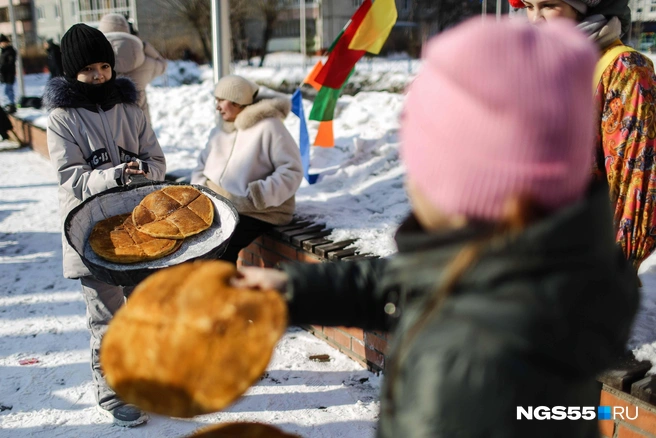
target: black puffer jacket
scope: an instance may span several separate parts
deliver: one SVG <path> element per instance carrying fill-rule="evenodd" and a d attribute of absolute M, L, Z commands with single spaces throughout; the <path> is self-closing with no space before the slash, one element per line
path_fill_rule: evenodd
<path fill-rule="evenodd" d="M 63 76 L 63 70 L 61 50 L 60 46 L 51 41 L 47 50 L 47 62 L 48 68 L 51 74 L 51 78 Z"/>
<path fill-rule="evenodd" d="M 467 229 L 445 234 L 426 234 L 410 219 L 401 228 L 397 236 L 399 256 L 385 260 L 308 265 L 296 264 L 283 267 L 292 276 L 287 292 L 291 324 L 341 325 L 392 331 L 393 336 L 385 372 L 378 437 L 385 438 L 532 437 L 597 437 L 597 420 L 559 421 L 517 420 L 517 406 L 598 406 L 599 388 L 594 376 L 622 353 L 638 303 L 635 271 L 626 261 L 614 241 L 607 193 L 602 186 L 587 199 L 529 227 L 517 237 L 490 242 L 456 284 L 450 296 L 422 323 L 418 323 L 445 276 L 445 268 L 460 251 L 482 236 L 482 230 Z"/>
<path fill-rule="evenodd" d="M 4 48 L 0 49 L 0 82 L 13 84 L 15 82 L 16 72 L 16 52 L 13 46 L 8 45 Z"/>

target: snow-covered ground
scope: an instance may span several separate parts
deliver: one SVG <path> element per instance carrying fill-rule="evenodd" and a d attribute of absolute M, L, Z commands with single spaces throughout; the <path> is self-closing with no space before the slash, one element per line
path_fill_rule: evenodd
<path fill-rule="evenodd" d="M 305 437 L 373 437 L 378 409 L 379 378 L 303 331 L 291 330 L 280 343 L 265 378 L 240 401 L 225 412 L 185 421 L 155 416 L 147 426 L 130 431 L 114 427 L 94 409 L 88 359 L 88 337 L 79 283 L 61 277 L 61 249 L 55 179 L 48 162 L 30 150 L 0 151 L 3 169 L 0 175 L 0 397 L 0 437 L 49 437 L 110 436 L 179 437 L 206 423 L 235 420 L 268 422 Z M 410 209 L 403 186 L 404 169 L 399 160 L 397 134 L 403 94 L 382 91 L 367 91 L 340 97 L 334 122 L 335 148 L 311 148 L 311 171 L 322 175 L 318 183 L 311 186 L 304 182 L 297 195 L 297 213 L 334 229 L 333 239 L 358 238 L 356 246 L 363 252 L 384 256 L 394 254 L 393 232 Z M 147 88 L 154 129 L 167 157 L 168 172 L 181 176 L 190 173 L 214 123 L 211 70 L 191 63 L 171 62 L 168 73 Z M 638 357 L 656 362 L 656 255 L 648 259 L 641 268 L 643 300 L 630 343 Z M 361 90 L 403 89 L 412 79 L 418 67 L 405 59 L 390 61 L 372 61 L 351 78 Z M 276 89 L 284 81 L 299 83 L 311 67 L 309 61 L 304 70 L 296 58 L 284 55 L 269 57 L 264 69 L 238 64 L 233 71 Z M 26 76 L 26 95 L 40 95 L 48 75 Z M 18 115 L 46 127 L 45 111 L 20 108 Z M 298 140 L 299 119 L 290 113 L 284 123 Z M 333 358 L 328 364 L 308 361 L 309 355 L 327 353 Z M 308 121 L 311 140 L 316 134 L 318 122 Z M 305 113 L 309 114 L 311 101 L 304 101 Z"/>
<path fill-rule="evenodd" d="M 0 437 L 182 437 L 209 423 L 232 421 L 257 421 L 269 423 L 305 437 L 370 437 L 374 435 L 378 409 L 379 378 L 350 359 L 304 331 L 292 328 L 278 345 L 264 378 L 237 403 L 224 412 L 185 420 L 154 416 L 146 426 L 128 430 L 111 425 L 111 421 L 97 411 L 93 400 L 85 312 L 78 281 L 63 279 L 61 272 L 61 241 L 55 177 L 47 160 L 28 149 L 0 152 L 4 170 L 0 174 L 0 385 Z M 213 123 L 213 101 L 209 70 L 187 65 L 181 74 L 178 65 L 173 65 L 165 86 L 148 87 L 154 126 L 167 157 L 169 170 L 183 175 L 191 169 Z M 335 207 L 348 206 L 354 196 L 367 190 L 366 174 L 385 167 L 386 154 L 381 166 L 371 159 L 380 156 L 374 135 L 331 150 L 323 150 L 314 160 L 334 175 L 326 178 L 327 190 L 304 188 L 326 196 L 337 196 Z M 40 95 L 48 75 L 26 76 L 26 95 Z M 37 125 L 46 126 L 45 112 L 21 108 L 19 116 L 29 118 Z M 361 188 L 358 192 L 344 193 L 357 168 Z M 351 161 L 354 168 L 338 182 L 340 161 Z M 194 68 L 202 83 L 179 86 L 180 82 L 195 82 L 186 74 Z M 308 357 L 328 353 L 330 362 L 313 362 Z M 298 120 L 290 116 L 288 126 L 298 136 Z M 388 146 L 386 153 L 396 162 L 396 148 Z M 312 209 L 314 216 L 321 217 L 324 207 L 318 205 Z M 398 111 L 401 96 L 393 95 L 394 110 Z M 318 196 L 309 191 L 304 198 L 316 202 Z M 395 170 L 393 176 L 400 184 L 401 171 Z M 351 136 L 359 138 L 360 132 L 353 126 Z M 371 111 L 358 116 L 373 119 Z M 360 149 L 361 158 L 348 151 Z M 353 228 L 364 225 L 353 220 Z M 377 127 L 382 137 L 388 133 Z M 402 194 L 396 198 L 406 200 Z"/>

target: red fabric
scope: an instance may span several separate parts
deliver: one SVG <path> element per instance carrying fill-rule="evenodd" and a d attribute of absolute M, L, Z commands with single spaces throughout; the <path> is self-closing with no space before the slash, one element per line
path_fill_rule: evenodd
<path fill-rule="evenodd" d="M 372 5 L 371 0 L 365 0 L 352 17 L 350 22 L 328 57 L 326 63 L 315 79 L 317 83 L 328 87 L 337 89 L 341 88 L 358 60 L 367 52 L 365 51 L 351 50 L 348 47 L 356 32 Z"/>
<path fill-rule="evenodd" d="M 525 6 L 522 0 L 509 0 L 509 2 L 510 6 L 517 9 L 517 8 L 521 9 L 525 7 Z"/>

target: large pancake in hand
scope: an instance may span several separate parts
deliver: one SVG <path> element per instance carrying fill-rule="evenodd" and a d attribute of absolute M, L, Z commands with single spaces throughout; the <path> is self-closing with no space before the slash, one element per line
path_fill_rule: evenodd
<path fill-rule="evenodd" d="M 228 281 L 236 272 L 234 265 L 223 261 L 197 261 L 164 269 L 150 276 L 137 286 L 125 305 L 117 313 L 110 323 L 102 342 L 100 359 L 107 381 L 123 401 L 134 404 L 145 410 L 174 417 L 189 417 L 221 410 L 237 399 L 261 376 L 269 362 L 276 344 L 285 331 L 287 323 L 286 303 L 278 292 L 233 288 Z"/>
<path fill-rule="evenodd" d="M 155 238 L 138 231 L 132 221 L 132 217 L 130 213 L 114 216 L 96 223 L 89 237 L 89 243 L 93 251 L 100 257 L 106 260 L 117 263 L 132 263 L 158 259 L 174 252 L 181 246 L 182 240 Z"/>
<path fill-rule="evenodd" d="M 227 423 L 210 426 L 199 430 L 188 438 L 233 438 L 237 437 L 242 438 L 301 438 L 296 435 L 288 434 L 273 426 L 257 423 L 235 422 L 237 423 Z"/>
<path fill-rule="evenodd" d="M 153 237 L 176 239 L 181 239 L 201 232 L 210 227 L 214 217 L 214 207 L 212 201 L 208 197 L 192 186 L 168 186 L 150 193 L 133 209 L 132 216 L 134 223 L 138 230 Z"/>

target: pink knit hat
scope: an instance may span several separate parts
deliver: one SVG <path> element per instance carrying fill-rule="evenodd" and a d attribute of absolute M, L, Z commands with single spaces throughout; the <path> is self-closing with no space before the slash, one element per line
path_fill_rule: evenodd
<path fill-rule="evenodd" d="M 420 72 L 409 88 L 401 124 L 401 155 L 407 167 L 407 175 L 440 212 L 485 220 L 495 220 L 501 216 L 504 203 L 511 195 L 527 195 L 548 209 L 555 210 L 581 198 L 590 182 L 593 151 L 594 114 L 591 84 L 597 53 L 592 43 L 573 25 L 564 20 L 543 26 L 534 26 L 518 20 L 484 21 L 478 16 L 434 38 L 426 47 Z"/>

